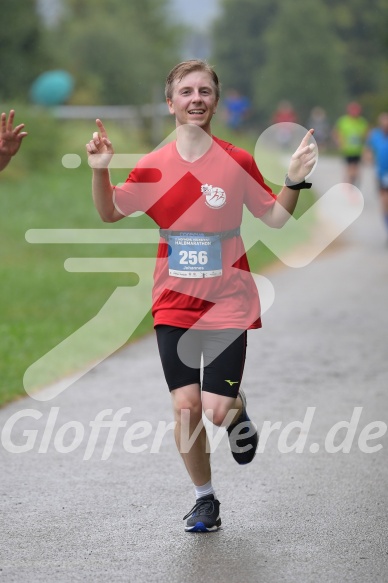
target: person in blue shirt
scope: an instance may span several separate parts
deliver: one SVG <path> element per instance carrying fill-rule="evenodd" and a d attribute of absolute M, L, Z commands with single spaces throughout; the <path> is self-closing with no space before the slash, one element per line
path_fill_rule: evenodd
<path fill-rule="evenodd" d="M 228 90 L 224 102 L 224 106 L 226 114 L 226 123 L 229 128 L 235 131 L 240 130 L 249 114 L 250 110 L 250 102 L 248 98 L 244 96 L 237 90 L 232 88 Z"/>
<path fill-rule="evenodd" d="M 388 111 L 380 114 L 378 121 L 378 127 L 371 130 L 366 142 L 366 152 L 368 157 L 373 158 L 374 162 L 380 196 L 385 225 L 388 233 Z"/>

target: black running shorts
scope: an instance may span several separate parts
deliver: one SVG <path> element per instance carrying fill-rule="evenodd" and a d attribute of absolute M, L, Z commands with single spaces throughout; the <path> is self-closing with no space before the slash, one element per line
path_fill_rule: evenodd
<path fill-rule="evenodd" d="M 243 330 L 232 329 L 214 330 L 199 330 L 187 329 L 166 325 L 157 325 L 155 328 L 160 356 L 166 380 L 170 391 L 191 384 L 201 384 L 201 367 L 203 367 L 202 390 L 221 395 L 236 398 L 241 382 L 245 363 L 247 339 L 247 332 Z"/>
<path fill-rule="evenodd" d="M 361 155 L 354 155 L 352 156 L 345 156 L 345 160 L 347 164 L 359 164 L 361 161 Z"/>

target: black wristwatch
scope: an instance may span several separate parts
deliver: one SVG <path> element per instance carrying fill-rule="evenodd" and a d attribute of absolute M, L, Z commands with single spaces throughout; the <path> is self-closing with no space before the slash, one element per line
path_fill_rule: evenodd
<path fill-rule="evenodd" d="M 288 176 L 288 174 L 286 174 L 285 181 L 285 186 L 293 190 L 309 189 L 312 187 L 312 183 L 309 183 L 304 180 L 302 182 L 298 183 L 293 182 Z"/>

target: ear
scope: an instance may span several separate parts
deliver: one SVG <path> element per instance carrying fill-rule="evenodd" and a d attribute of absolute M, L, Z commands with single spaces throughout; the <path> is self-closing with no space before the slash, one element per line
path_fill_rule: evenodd
<path fill-rule="evenodd" d="M 173 103 L 171 99 L 169 98 L 166 99 L 166 100 L 170 114 L 175 114 L 175 111 Z"/>

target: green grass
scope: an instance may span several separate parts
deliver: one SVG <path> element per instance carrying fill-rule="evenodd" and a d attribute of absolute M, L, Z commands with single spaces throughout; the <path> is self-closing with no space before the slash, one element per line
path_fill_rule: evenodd
<path fill-rule="evenodd" d="M 95 127 L 93 123 L 79 122 L 61 122 L 55 130 L 61 141 L 50 164 L 34 166 L 33 136 L 29 135 L 20 153 L 0 176 L 1 229 L 0 234 L 0 273 L 2 284 L 0 291 L 1 316 L 0 321 L 0 405 L 24 395 L 23 376 L 27 368 L 65 339 L 86 324 L 96 315 L 118 286 L 126 287 L 135 285 L 137 280 L 130 273 L 71 273 L 65 270 L 64 261 L 69 257 L 155 257 L 156 245 L 132 246 L 128 245 L 30 244 L 25 239 L 25 233 L 30 229 L 102 229 L 155 228 L 154 222 L 144 216 L 125 219 L 112 225 L 102 223 L 91 201 L 91 171 L 87 164 L 84 146 Z M 98 355 L 104 348 L 98 338 L 90 338 L 90 345 L 65 359 L 60 366 L 48 370 L 46 377 L 37 377 L 37 386 L 41 386 L 75 370 Z M 117 152 L 144 152 L 148 149 L 139 136 L 112 123 L 109 127 L 109 133 Z M 132 335 L 131 341 L 152 329 L 152 319 L 147 309 L 151 304 L 150 297 L 139 294 L 132 307 L 135 314 L 148 313 Z M 259 271 L 276 257 L 260 241 L 249 250 L 248 257 L 253 271 Z M 81 167 L 72 170 L 63 168 L 61 163 L 62 155 L 69 152 L 79 154 L 82 159 Z M 254 141 L 246 136 L 233 137 L 233 141 L 253 152 Z M 313 202 L 312 194 L 302 197 L 303 203 L 297 208 L 300 215 Z M 300 232 L 296 240 L 283 242 L 286 248 L 308 238 L 308 232 Z M 126 180 L 127 170 L 113 172 L 113 182 Z M 220 127 L 216 134 L 228 139 Z M 107 336 L 114 334 L 107 322 Z"/>

